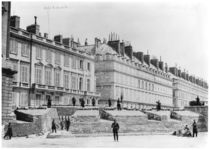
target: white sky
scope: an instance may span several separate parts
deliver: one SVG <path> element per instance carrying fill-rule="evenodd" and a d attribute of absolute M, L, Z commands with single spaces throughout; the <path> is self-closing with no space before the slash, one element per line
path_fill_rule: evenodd
<path fill-rule="evenodd" d="M 87 37 L 88 39 L 88 43 L 92 45 L 95 37 L 104 38 L 108 38 L 108 34 L 111 32 L 115 32 L 119 35 L 121 40 L 130 41 L 133 47 L 134 51 L 143 51 L 145 54 L 149 49 L 149 54 L 156 56 L 158 59 L 161 55 L 163 61 L 168 63 L 169 66 L 175 66 L 175 62 L 182 70 L 186 69 L 189 73 L 203 78 L 207 81 L 208 73 L 208 63 L 206 31 L 207 25 L 207 8 L 204 3 L 193 1 L 194 2 L 186 1 L 177 3 L 164 1 L 152 2 L 143 1 L 139 2 L 121 2 L 116 3 L 110 2 L 104 2 L 100 3 L 96 2 L 73 2 L 69 1 L 57 2 L 44 2 L 40 1 L 36 2 L 19 2 L 12 1 L 12 15 L 17 15 L 21 17 L 20 23 L 20 27 L 24 29 L 29 25 L 34 23 L 34 16 L 38 17 L 37 21 L 40 26 L 41 33 L 48 32 L 50 33 L 50 38 L 57 34 L 61 34 L 65 37 L 70 37 L 72 34 L 77 41 L 78 36 L 82 45 Z"/>

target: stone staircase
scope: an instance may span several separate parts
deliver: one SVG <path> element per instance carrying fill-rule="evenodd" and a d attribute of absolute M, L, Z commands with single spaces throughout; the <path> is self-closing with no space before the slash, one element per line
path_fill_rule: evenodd
<path fill-rule="evenodd" d="M 175 112 L 183 118 L 180 120 L 170 118 L 170 111 L 153 111 L 155 110 L 145 112 L 145 113 L 138 111 L 128 111 L 124 110 L 120 111 L 114 110 L 99 110 L 102 117 L 102 118 L 98 120 L 99 121 L 95 120 L 90 121 L 89 117 L 85 116 L 89 119 L 83 119 L 83 121 L 76 121 L 72 126 L 71 130 L 73 134 L 101 134 L 110 133 L 112 132 L 111 125 L 113 121 L 112 120 L 116 119 L 120 126 L 120 128 L 119 132 L 122 133 L 134 133 L 161 134 L 159 133 L 166 134 L 164 133 L 170 134 L 175 131 L 179 129 L 183 129 L 187 124 L 190 127 L 193 121 L 194 120 L 198 121 L 200 115 L 196 113 L 184 111 L 180 112 Z M 148 114 L 153 114 L 162 119 L 159 120 L 149 120 L 148 118 Z M 201 130 L 199 129 L 199 131 L 203 131 Z M 199 126 L 199 121 L 198 124 Z"/>
<path fill-rule="evenodd" d="M 92 109 L 79 109 L 68 107 L 64 108 L 60 107 L 61 108 L 54 108 L 43 110 L 24 110 L 18 111 L 19 115 L 16 116 L 23 121 L 19 122 L 13 126 L 15 136 L 25 136 L 31 134 L 36 134 L 42 132 L 50 131 L 52 119 L 55 119 L 57 124 L 59 124 L 59 116 L 69 116 L 71 120 L 70 132 L 66 132 L 60 131 L 56 134 L 49 134 L 49 138 L 71 137 L 73 135 L 89 135 L 87 136 L 95 135 L 99 135 L 112 134 L 112 130 L 111 125 L 114 119 L 116 119 L 120 126 L 119 134 L 127 133 L 132 134 L 170 134 L 176 130 L 183 129 L 186 124 L 190 127 L 193 121 L 194 120 L 198 121 L 198 125 L 199 131 L 207 131 L 205 116 L 201 114 L 196 113 L 189 111 L 174 111 L 175 116 L 179 116 L 179 119 L 175 118 L 171 118 L 171 111 L 163 111 L 149 110 L 142 112 L 138 110 L 124 110 L 120 111 L 114 110 Z M 153 115 L 153 118 L 148 118 Z M 155 117 L 160 119 L 154 119 Z"/>

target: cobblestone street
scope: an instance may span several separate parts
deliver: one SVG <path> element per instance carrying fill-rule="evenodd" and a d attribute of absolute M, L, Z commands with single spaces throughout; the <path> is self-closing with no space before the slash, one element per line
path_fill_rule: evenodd
<path fill-rule="evenodd" d="M 120 136 L 119 141 L 120 142 L 114 142 L 112 137 L 110 136 L 98 137 L 78 137 L 64 138 L 52 139 L 48 139 L 44 137 L 19 138 L 14 138 L 11 140 L 3 140 L 2 142 L 2 146 L 5 147 L 16 147 L 20 148 L 25 147 L 45 147 L 49 148 L 66 147 L 131 147 L 152 148 L 195 148 L 193 147 L 199 148 L 203 148 L 207 147 L 207 143 L 208 139 L 207 133 L 200 133 L 198 137 L 197 138 L 185 137 L 180 137 L 168 135 L 149 135 L 127 136 Z"/>

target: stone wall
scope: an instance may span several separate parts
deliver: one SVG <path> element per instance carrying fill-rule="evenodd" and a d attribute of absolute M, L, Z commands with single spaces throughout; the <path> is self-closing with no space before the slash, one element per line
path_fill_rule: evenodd
<path fill-rule="evenodd" d="M 12 123 L 13 136 L 26 136 L 32 134 L 38 134 L 43 133 L 49 131 L 51 131 L 52 120 L 55 119 L 55 122 L 58 126 L 59 124 L 59 119 L 57 111 L 55 108 L 49 108 L 42 112 L 42 114 L 36 115 L 35 115 L 27 113 L 27 109 L 25 112 L 16 111 L 17 119 L 21 120 L 22 121 L 17 121 Z M 7 126 L 5 126 L 5 131 L 7 130 Z M 38 110 L 33 110 L 36 111 L 40 111 Z"/>
<path fill-rule="evenodd" d="M 208 131 L 208 106 L 192 106 L 188 107 L 185 107 L 185 110 L 187 110 L 198 113 L 199 115 L 200 113 L 198 120 L 198 126 L 200 131 Z"/>
<path fill-rule="evenodd" d="M 195 112 L 201 114 L 205 116 L 208 116 L 208 106 L 191 106 L 189 107 L 185 107 L 185 110 L 187 110 Z"/>
<path fill-rule="evenodd" d="M 15 117 L 15 116 L 12 109 L 12 81 L 13 75 L 15 72 L 10 69 L 6 68 L 2 68 L 2 123 L 5 124 L 5 123 L 10 121 L 14 119 Z"/>

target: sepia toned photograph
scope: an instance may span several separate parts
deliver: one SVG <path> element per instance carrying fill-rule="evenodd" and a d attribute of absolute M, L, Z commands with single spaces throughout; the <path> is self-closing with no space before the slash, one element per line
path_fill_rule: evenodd
<path fill-rule="evenodd" d="M 2 69 L 1 80 L 1 148 L 8 148 L 135 148 L 207 148 L 208 142 L 208 58 L 207 36 L 209 15 L 209 9 L 207 1 L 165 0 L 149 1 L 144 0 L 136 1 L 76 1 L 72 0 L 56 1 L 37 1 L 1 1 L 2 7 L 1 26 L 1 65 Z"/>

